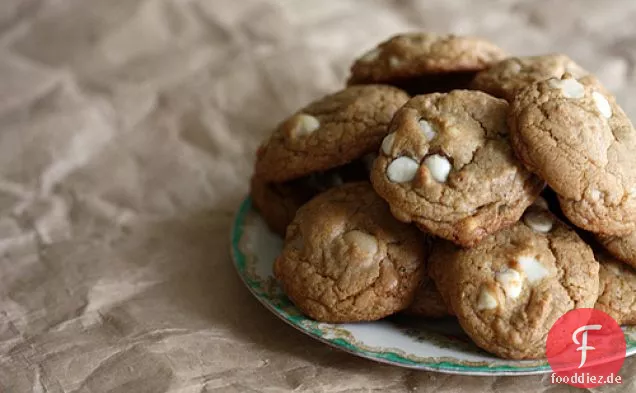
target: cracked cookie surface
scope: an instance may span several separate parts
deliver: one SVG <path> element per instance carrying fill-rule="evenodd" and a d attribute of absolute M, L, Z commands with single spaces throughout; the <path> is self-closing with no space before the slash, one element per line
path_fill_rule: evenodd
<path fill-rule="evenodd" d="M 535 83 L 520 91 L 512 102 L 509 120 L 512 144 L 518 156 L 528 169 L 543 178 L 557 194 L 564 214 L 576 226 L 598 234 L 611 235 L 624 235 L 634 231 L 636 226 L 636 139 L 636 133 L 630 121 L 612 97 L 594 77 L 586 76 L 577 80 L 566 74 L 562 79 L 554 78 Z"/>
<path fill-rule="evenodd" d="M 475 73 L 506 57 L 506 53 L 495 45 L 483 39 L 475 37 L 448 35 L 441 35 L 429 33 L 410 33 L 397 35 L 383 42 L 356 60 L 352 66 L 348 84 L 379 83 L 387 83 L 406 88 L 414 79 L 429 76 L 430 78 L 422 80 L 422 89 L 431 92 L 437 89 L 448 90 L 467 86 Z M 444 78 L 444 83 L 439 83 L 440 77 Z"/>
<path fill-rule="evenodd" d="M 487 235 L 516 222 L 541 191 L 544 183 L 525 169 L 515 156 L 509 143 L 506 122 L 508 102 L 477 91 L 456 90 L 450 93 L 415 96 L 397 112 L 389 127 L 390 133 L 385 137 L 371 173 L 372 182 L 377 192 L 388 202 L 395 217 L 404 222 L 414 222 L 425 231 L 464 246 L 471 246 Z"/>
<path fill-rule="evenodd" d="M 265 182 L 282 182 L 302 177 L 314 172 L 318 172 L 341 166 L 378 149 L 382 139 L 386 134 L 388 125 L 395 112 L 408 100 L 409 96 L 403 91 L 394 87 L 382 85 L 351 86 L 337 93 L 328 95 L 310 104 L 280 124 L 268 140 L 259 147 L 255 166 L 255 174 Z"/>
<path fill-rule="evenodd" d="M 554 77 L 559 78 L 567 72 L 578 78 L 588 74 L 584 69 L 567 56 L 562 54 L 552 54 L 548 55 L 524 57 L 512 57 L 492 65 L 489 69 L 479 72 L 472 81 L 470 88 L 483 91 L 497 97 L 512 101 L 517 91 L 535 82 L 545 80 Z"/>
<path fill-rule="evenodd" d="M 612 256 L 636 269 L 636 232 L 632 232 L 623 236 L 597 236 L 597 239 Z"/>
<path fill-rule="evenodd" d="M 329 190 L 313 199 L 301 208 L 288 228 L 283 251 L 274 263 L 274 273 L 287 295 L 302 312 L 317 321 L 336 322 L 371 321 L 385 317 L 408 307 L 425 271 L 426 244 L 421 233 L 415 228 L 399 222 L 392 217 L 387 205 L 373 190 L 368 182 L 346 184 Z"/>
<path fill-rule="evenodd" d="M 527 211 L 520 222 L 487 238 L 473 249 L 461 249 L 449 242 L 444 242 L 433 249 L 429 262 L 430 274 L 444 298 L 448 300 L 462 327 L 478 346 L 500 357 L 514 359 L 544 358 L 547 335 L 554 322 L 566 312 L 575 308 L 592 307 L 597 299 L 599 280 L 599 266 L 590 247 L 582 241 L 574 231 L 559 221 L 548 211 L 538 205 L 533 205 Z"/>
<path fill-rule="evenodd" d="M 606 254 L 602 253 L 597 253 L 597 258 L 600 264 L 599 279 L 599 296 L 594 308 L 603 311 L 612 317 L 620 324 L 627 324 L 631 325 L 636 324 L 636 271 L 632 268 L 615 260 Z"/>

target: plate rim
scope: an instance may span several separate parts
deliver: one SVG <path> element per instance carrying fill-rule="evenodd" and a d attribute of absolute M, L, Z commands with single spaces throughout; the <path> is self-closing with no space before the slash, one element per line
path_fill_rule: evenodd
<path fill-rule="evenodd" d="M 436 361 L 409 359 L 396 352 L 384 351 L 384 355 L 376 351 L 359 348 L 341 337 L 328 338 L 300 324 L 287 314 L 282 312 L 272 304 L 248 282 L 246 274 L 247 258 L 239 246 L 243 237 L 246 217 L 252 210 L 252 203 L 251 198 L 248 194 L 242 201 L 233 218 L 230 236 L 231 240 L 230 251 L 233 265 L 242 282 L 257 300 L 267 309 L 287 324 L 299 331 L 315 339 L 332 347 L 363 358 L 382 363 L 412 369 L 458 375 L 487 376 L 507 376 L 538 375 L 552 372 L 551 366 L 547 362 L 537 366 L 523 366 L 501 365 L 493 366 L 467 365 L 446 360 Z M 626 358 L 636 353 L 636 346 L 626 349 Z"/>

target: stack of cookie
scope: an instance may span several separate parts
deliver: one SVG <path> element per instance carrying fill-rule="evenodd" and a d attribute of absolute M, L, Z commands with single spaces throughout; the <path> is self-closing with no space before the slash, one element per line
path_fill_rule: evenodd
<path fill-rule="evenodd" d="M 308 317 L 327 322 L 373 321 L 400 312 L 428 318 L 455 317 L 476 344 L 499 357 L 518 359 L 543 358 L 548 330 L 561 315 L 575 308 L 597 307 L 624 324 L 636 323 L 636 159 L 636 130 L 612 97 L 594 77 L 564 55 L 511 58 L 504 51 L 483 39 L 420 33 L 394 36 L 354 62 L 346 88 L 312 103 L 283 122 L 259 148 L 251 185 L 253 202 L 272 229 L 285 237 L 284 248 L 273 269 L 286 294 Z"/>

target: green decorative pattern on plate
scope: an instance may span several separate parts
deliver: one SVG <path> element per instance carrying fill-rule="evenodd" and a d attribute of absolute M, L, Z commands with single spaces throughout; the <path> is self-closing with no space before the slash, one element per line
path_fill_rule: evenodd
<path fill-rule="evenodd" d="M 272 264 L 282 247 L 282 239 L 270 232 L 261 218 L 251 207 L 251 202 L 248 197 L 243 202 L 236 216 L 231 236 L 231 252 L 237 271 L 247 287 L 261 303 L 288 324 L 318 340 L 356 355 L 381 362 L 409 368 L 469 375 L 522 375 L 546 373 L 552 371 L 546 361 L 519 361 L 499 359 L 481 350 L 472 343 L 454 320 L 424 320 L 410 317 L 396 316 L 383 321 L 355 324 L 334 324 L 320 323 L 309 319 L 300 313 L 279 288 L 272 274 Z M 636 353 L 636 327 L 627 327 L 625 331 L 628 357 Z"/>

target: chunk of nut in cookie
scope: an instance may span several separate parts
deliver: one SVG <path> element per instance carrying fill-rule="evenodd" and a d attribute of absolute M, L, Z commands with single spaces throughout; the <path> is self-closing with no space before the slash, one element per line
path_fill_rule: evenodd
<path fill-rule="evenodd" d="M 521 275 L 517 270 L 508 268 L 504 268 L 500 271 L 495 274 L 495 279 L 501 286 L 501 287 L 508 298 L 514 299 L 518 298 L 521 293 L 523 285 L 523 281 Z"/>
<path fill-rule="evenodd" d="M 392 161 L 389 165 L 387 169 L 387 176 L 390 181 L 396 183 L 402 183 L 409 182 L 414 179 L 416 175 L 419 168 L 419 163 L 411 158 L 410 157 L 402 156 Z"/>
<path fill-rule="evenodd" d="M 480 291 L 477 301 L 477 310 L 489 310 L 494 309 L 498 306 L 498 302 L 496 296 L 490 289 L 485 286 L 483 286 Z"/>
<path fill-rule="evenodd" d="M 424 119 L 420 119 L 418 123 L 419 123 L 420 128 L 427 142 L 431 141 L 435 138 L 437 134 L 430 123 Z"/>
<path fill-rule="evenodd" d="M 564 97 L 568 98 L 577 99 L 583 98 L 585 94 L 585 90 L 584 86 L 575 79 L 570 78 L 566 79 L 562 79 L 551 78 L 548 82 L 551 87 L 560 89 Z"/>
<path fill-rule="evenodd" d="M 553 226 L 554 222 L 552 217 L 550 213 L 546 211 L 538 211 L 532 210 L 525 213 L 523 219 L 525 224 L 529 227 L 536 232 L 541 233 L 546 233 L 550 232 Z"/>
<path fill-rule="evenodd" d="M 525 274 L 527 278 L 530 285 L 535 285 L 549 275 L 549 270 L 545 268 L 543 264 L 535 258 L 530 256 L 520 256 L 516 259 L 519 265 Z"/>
<path fill-rule="evenodd" d="M 391 134 L 386 135 L 383 140 L 381 145 L 381 149 L 383 153 L 387 155 L 391 155 L 392 150 L 395 138 L 395 134 L 393 133 L 389 133 Z"/>
<path fill-rule="evenodd" d="M 437 154 L 433 154 L 425 158 L 423 162 L 428 169 L 431 175 L 437 182 L 444 183 L 447 181 L 450 172 L 452 167 L 448 159 L 441 155 Z"/>
<path fill-rule="evenodd" d="M 294 120 L 295 122 L 293 126 L 293 136 L 297 137 L 301 137 L 309 135 L 320 128 L 320 122 L 316 117 L 302 113 L 295 116 Z"/>
<path fill-rule="evenodd" d="M 611 106 L 606 98 L 601 93 L 597 92 L 593 92 L 592 95 L 595 105 L 597 109 L 601 114 L 603 116 L 608 119 L 612 117 L 612 110 Z"/>
<path fill-rule="evenodd" d="M 396 289 L 399 285 L 400 281 L 400 276 L 398 272 L 394 268 L 394 267 L 388 264 L 381 264 L 379 282 L 380 280 L 381 287 L 388 291 L 392 291 Z"/>

